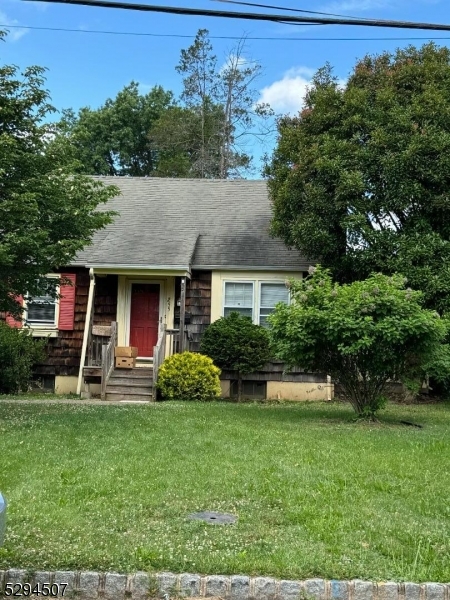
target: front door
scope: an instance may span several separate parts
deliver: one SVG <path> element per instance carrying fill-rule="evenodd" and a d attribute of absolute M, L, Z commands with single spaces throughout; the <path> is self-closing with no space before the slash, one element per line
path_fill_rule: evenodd
<path fill-rule="evenodd" d="M 159 327 L 160 286 L 157 284 L 133 283 L 131 290 L 130 325 L 130 334 L 129 345 L 138 347 L 138 357 L 153 357 L 153 347 L 157 344 Z"/>

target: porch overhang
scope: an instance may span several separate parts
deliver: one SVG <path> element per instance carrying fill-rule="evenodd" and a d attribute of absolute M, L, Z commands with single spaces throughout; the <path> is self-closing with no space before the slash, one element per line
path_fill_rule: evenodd
<path fill-rule="evenodd" d="M 150 276 L 155 277 L 172 277 L 177 276 L 191 278 L 191 268 L 187 265 L 148 265 L 106 264 L 83 264 L 81 265 L 71 265 L 74 266 L 82 266 L 88 269 L 93 269 L 95 275 L 121 275 L 137 277 L 146 277 Z"/>

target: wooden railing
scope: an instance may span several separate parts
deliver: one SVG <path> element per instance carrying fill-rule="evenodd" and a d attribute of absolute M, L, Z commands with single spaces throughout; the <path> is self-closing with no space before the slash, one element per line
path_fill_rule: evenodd
<path fill-rule="evenodd" d="M 176 354 L 181 352 L 180 341 L 180 329 L 166 329 L 167 337 L 167 345 L 169 350 L 168 355 Z M 184 340 L 183 351 L 189 351 L 189 343 L 190 341 L 188 332 L 185 329 L 184 334 Z"/>
<path fill-rule="evenodd" d="M 161 324 L 158 340 L 156 345 L 153 350 L 153 384 L 155 389 L 158 378 L 158 373 L 159 369 L 165 358 L 166 350 L 166 324 Z"/>
<path fill-rule="evenodd" d="M 101 386 L 101 399 L 105 401 L 107 383 L 114 369 L 115 353 L 115 348 L 117 345 L 117 322 L 111 322 L 111 336 L 108 344 L 104 344 L 102 347 L 102 361 L 101 365 L 102 369 Z"/>

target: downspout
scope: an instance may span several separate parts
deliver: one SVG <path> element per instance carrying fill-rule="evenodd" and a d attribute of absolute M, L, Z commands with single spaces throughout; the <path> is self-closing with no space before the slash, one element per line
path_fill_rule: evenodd
<path fill-rule="evenodd" d="M 91 267 L 89 271 L 90 281 L 88 299 L 83 340 L 78 379 L 77 388 L 77 395 L 81 395 L 81 389 L 83 378 L 83 368 L 85 363 L 88 339 L 89 337 L 89 329 L 91 322 L 91 315 L 93 303 L 95 283 L 94 271 Z"/>

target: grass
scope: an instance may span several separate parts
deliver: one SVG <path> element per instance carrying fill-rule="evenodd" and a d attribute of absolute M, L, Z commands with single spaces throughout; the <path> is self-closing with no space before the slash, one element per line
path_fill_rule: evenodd
<path fill-rule="evenodd" d="M 450 470 L 450 405 L 388 406 L 380 423 L 353 422 L 353 413 L 348 405 L 318 403 L 304 404 L 160 403 L 150 406 L 103 406 L 0 403 L 0 488 L 9 502 L 6 542 L 0 550 L 0 568 L 117 570 L 167 570 L 182 572 L 263 574 L 287 578 L 357 578 L 383 580 L 444 581 L 450 580 L 450 514 L 448 474 Z M 237 514 L 237 525 L 215 526 L 187 519 L 188 514 L 203 509 Z M 422 424 L 423 429 L 398 424 L 401 419 Z"/>
<path fill-rule="evenodd" d="M 76 394 L 72 393 L 64 394 L 57 394 L 50 392 L 45 392 L 38 390 L 30 390 L 32 391 L 25 392 L 18 394 L 0 394 L 0 401 L 18 401 L 16 400 L 22 401 L 27 400 L 25 401 L 42 400 L 48 401 L 55 400 L 79 400 L 80 396 Z"/>

